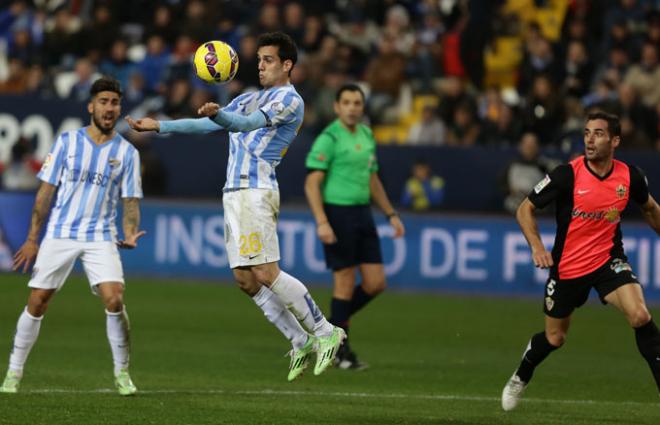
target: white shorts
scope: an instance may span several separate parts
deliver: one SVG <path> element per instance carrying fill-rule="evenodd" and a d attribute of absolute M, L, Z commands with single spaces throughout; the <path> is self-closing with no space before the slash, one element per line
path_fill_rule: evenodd
<path fill-rule="evenodd" d="M 123 270 L 118 250 L 116 244 L 110 241 L 86 242 L 67 239 L 44 239 L 41 244 L 28 286 L 32 288 L 60 290 L 70 273 L 76 260 L 80 258 L 93 293 L 97 295 L 96 286 L 101 283 L 110 282 L 124 283 Z"/>
<path fill-rule="evenodd" d="M 280 257 L 277 230 L 277 219 L 279 212 L 279 191 L 263 189 L 244 189 L 223 193 L 223 200 L 225 231 L 225 245 L 231 269 L 242 266 L 251 266 L 279 261 Z"/>

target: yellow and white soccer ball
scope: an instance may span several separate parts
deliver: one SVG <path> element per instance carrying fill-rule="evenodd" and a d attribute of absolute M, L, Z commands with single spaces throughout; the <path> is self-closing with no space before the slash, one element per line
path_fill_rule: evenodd
<path fill-rule="evenodd" d="M 227 44 L 221 41 L 208 41 L 199 46 L 195 53 L 193 61 L 193 65 L 197 76 L 204 81 L 210 83 L 225 83 L 231 81 L 237 73 L 239 63 L 238 56 L 234 49 Z"/>

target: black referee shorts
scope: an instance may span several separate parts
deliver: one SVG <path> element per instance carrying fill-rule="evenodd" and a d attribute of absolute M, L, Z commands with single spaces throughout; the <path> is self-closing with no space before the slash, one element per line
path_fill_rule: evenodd
<path fill-rule="evenodd" d="M 544 313 L 551 317 L 560 319 L 570 316 L 575 308 L 582 306 L 587 300 L 592 287 L 596 290 L 602 303 L 606 305 L 605 296 L 622 286 L 631 283 L 639 283 L 630 266 L 625 258 L 611 258 L 607 263 L 587 275 L 572 279 L 561 279 L 551 276 L 546 283 L 544 302 Z"/>
<path fill-rule="evenodd" d="M 379 238 L 369 205 L 347 206 L 324 204 L 324 209 L 330 224 L 337 238 L 337 242 L 329 245 L 323 244 L 326 264 L 329 269 L 336 270 L 367 263 L 382 263 L 382 258 Z"/>

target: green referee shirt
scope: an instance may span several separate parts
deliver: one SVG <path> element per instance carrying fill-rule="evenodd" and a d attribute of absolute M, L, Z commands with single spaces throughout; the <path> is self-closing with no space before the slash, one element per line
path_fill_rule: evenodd
<path fill-rule="evenodd" d="M 376 143 L 368 126 L 357 124 L 355 133 L 351 133 L 337 119 L 323 130 L 321 134 L 317 137 L 306 159 L 306 167 L 311 170 L 320 170 L 326 172 L 322 193 L 324 203 L 339 205 L 368 205 L 370 201 L 370 180 L 371 174 L 377 171 L 378 167 L 375 153 Z"/>

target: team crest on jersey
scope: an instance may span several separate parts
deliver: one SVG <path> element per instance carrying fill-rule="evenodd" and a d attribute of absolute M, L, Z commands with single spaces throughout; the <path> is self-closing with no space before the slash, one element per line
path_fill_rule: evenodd
<path fill-rule="evenodd" d="M 551 311 L 554 306 L 554 301 L 551 297 L 547 296 L 549 297 L 545 297 L 545 301 L 546 309 L 549 311 Z"/>
<path fill-rule="evenodd" d="M 284 105 L 280 102 L 275 102 L 271 105 L 270 109 L 277 114 L 280 114 L 284 109 Z"/>
<path fill-rule="evenodd" d="M 626 187 L 624 185 L 620 184 L 616 189 L 616 193 L 618 198 L 620 199 L 624 199 L 626 195 L 627 191 Z"/>
<path fill-rule="evenodd" d="M 50 166 L 52 162 L 52 153 L 49 153 L 42 164 L 41 171 L 46 171 Z"/>
<path fill-rule="evenodd" d="M 535 193 L 539 193 L 549 184 L 551 180 L 549 176 L 550 175 L 546 175 L 534 188 Z"/>
<path fill-rule="evenodd" d="M 605 214 L 605 219 L 611 223 L 617 223 L 620 219 L 620 214 L 619 210 L 615 207 L 611 207 Z"/>
<path fill-rule="evenodd" d="M 109 163 L 112 168 L 116 168 L 117 167 L 121 164 L 120 160 L 113 158 L 109 160 Z"/>

